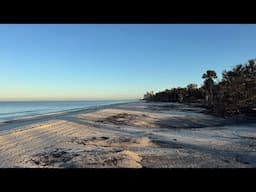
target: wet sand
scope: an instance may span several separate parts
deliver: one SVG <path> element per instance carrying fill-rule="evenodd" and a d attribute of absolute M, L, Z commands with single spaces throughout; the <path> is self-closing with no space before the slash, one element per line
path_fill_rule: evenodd
<path fill-rule="evenodd" d="M 136 102 L 134 103 L 118 104 L 90 110 L 83 110 L 75 112 L 13 122 L 0 125 L 0 167 L 5 168 L 13 167 L 70 168 L 183 168 L 239 168 L 256 167 L 256 123 L 245 123 L 235 124 L 233 121 L 215 117 L 205 114 L 203 108 L 181 104 L 165 103 L 154 103 Z"/>

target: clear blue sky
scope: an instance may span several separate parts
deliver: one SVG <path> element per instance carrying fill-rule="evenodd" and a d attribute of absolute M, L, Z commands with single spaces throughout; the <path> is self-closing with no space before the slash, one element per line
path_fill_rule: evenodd
<path fill-rule="evenodd" d="M 189 83 L 202 84 L 201 76 L 207 69 L 215 69 L 220 78 L 223 69 L 229 69 L 236 64 L 244 63 L 249 59 L 256 57 L 256 25 L 233 25 L 223 24 L 219 25 L 205 24 L 176 25 L 172 24 L 161 25 L 157 24 L 146 25 L 138 24 L 131 25 L 109 24 L 60 25 L 55 24 L 47 25 L 2 25 L 0 27 L 0 100 L 80 99 L 122 99 L 141 98 L 146 91 L 150 90 L 157 91 L 178 86 L 185 86 Z"/>

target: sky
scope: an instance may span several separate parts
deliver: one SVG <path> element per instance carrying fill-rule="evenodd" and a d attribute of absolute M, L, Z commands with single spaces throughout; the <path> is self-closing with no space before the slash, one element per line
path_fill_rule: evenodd
<path fill-rule="evenodd" d="M 221 79 L 221 72 L 225 69 L 231 69 L 235 64 L 245 63 L 250 59 L 256 58 L 256 25 L 249 24 L 149 24 L 0 24 L 0 100 L 4 101 L 9 100 L 77 100 L 120 99 L 141 99 L 146 92 L 151 90 L 155 92 L 179 86 L 183 87 L 190 83 L 196 83 L 200 86 L 203 82 L 202 75 L 205 71 L 211 69 L 217 72 L 219 79 Z"/>

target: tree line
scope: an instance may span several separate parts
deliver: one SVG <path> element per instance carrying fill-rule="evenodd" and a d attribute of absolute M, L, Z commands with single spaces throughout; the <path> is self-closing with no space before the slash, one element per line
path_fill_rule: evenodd
<path fill-rule="evenodd" d="M 222 72 L 222 77 L 220 81 L 216 82 L 217 78 L 218 78 L 216 72 L 213 70 L 208 70 L 202 75 L 202 79 L 204 79 L 203 85 L 199 87 L 195 84 L 191 83 L 185 87 L 180 87 L 169 89 L 155 93 L 153 91 L 147 92 L 144 96 L 144 100 L 151 101 L 169 102 L 192 103 L 199 103 L 210 110 L 212 113 L 223 116 L 244 113 L 248 113 L 253 112 L 256 107 L 256 60 L 252 59 L 246 63 L 237 65 L 230 70 L 226 70 Z"/>

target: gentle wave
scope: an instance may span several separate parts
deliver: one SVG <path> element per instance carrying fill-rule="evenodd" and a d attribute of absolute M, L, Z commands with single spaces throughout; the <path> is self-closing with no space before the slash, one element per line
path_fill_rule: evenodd
<path fill-rule="evenodd" d="M 0 122 L 10 121 L 14 120 L 21 119 L 28 117 L 32 117 L 36 116 L 52 114 L 64 112 L 70 112 L 79 110 L 86 109 L 93 107 L 97 107 L 107 105 L 122 103 L 131 102 L 136 100 L 114 100 L 112 101 L 55 101 L 57 102 L 49 101 L 44 101 L 36 102 L 32 101 L 20 102 L 0 102 Z"/>

